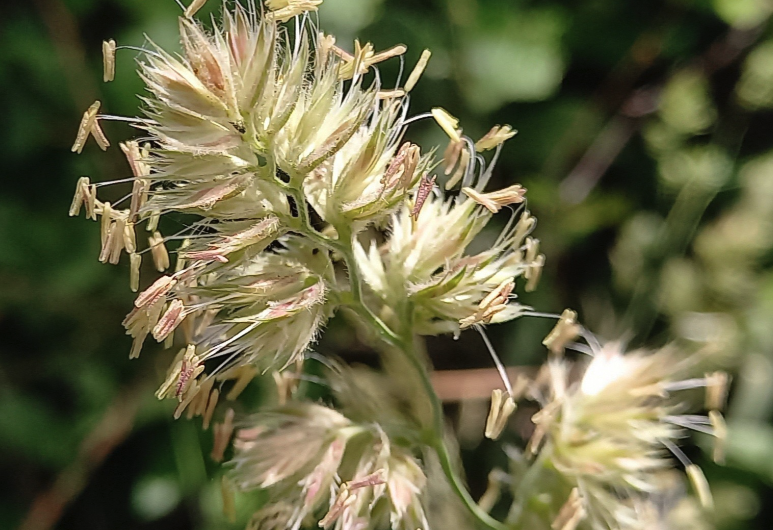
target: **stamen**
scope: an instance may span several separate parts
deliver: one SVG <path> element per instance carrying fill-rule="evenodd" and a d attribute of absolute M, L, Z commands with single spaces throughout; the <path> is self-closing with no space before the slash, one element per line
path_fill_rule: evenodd
<path fill-rule="evenodd" d="M 184 391 L 180 396 L 180 401 L 174 411 L 173 415 L 174 419 L 179 419 L 185 410 L 197 397 L 200 392 L 200 387 L 199 382 L 194 379 L 191 379 L 186 386 Z"/>
<path fill-rule="evenodd" d="M 113 81 L 115 76 L 115 57 L 116 45 L 115 40 L 111 39 L 107 41 L 103 41 L 102 47 L 103 55 L 103 81 L 108 82 Z"/>
<path fill-rule="evenodd" d="M 77 133 L 76 138 L 71 150 L 73 152 L 81 153 L 89 134 L 90 134 L 96 122 L 97 113 L 101 104 L 99 101 L 95 101 L 84 113 Z"/>
<path fill-rule="evenodd" d="M 174 299 L 171 303 L 166 311 L 151 332 L 152 336 L 159 342 L 165 340 L 176 328 L 186 316 L 185 307 L 182 301 L 178 299 Z"/>
<path fill-rule="evenodd" d="M 136 253 L 130 253 L 130 288 L 132 292 L 137 292 L 139 287 L 140 272 L 141 260 L 141 255 Z"/>
<path fill-rule="evenodd" d="M 510 279 L 504 281 L 483 298 L 479 304 L 476 312 L 471 315 L 460 320 L 459 322 L 461 329 L 465 329 L 474 325 L 481 323 L 488 324 L 495 315 L 506 308 L 511 293 L 514 288 L 514 282 Z"/>
<path fill-rule="evenodd" d="M 189 408 L 187 418 L 191 419 L 196 416 L 200 416 L 205 413 L 212 388 L 215 380 L 210 376 L 204 378 L 199 387 L 199 391 L 196 398 L 194 399 Z"/>
<path fill-rule="evenodd" d="M 447 148 L 445 149 L 443 158 L 444 162 L 445 170 L 444 172 L 447 177 L 455 168 L 466 142 L 449 140 Z M 455 183 L 446 183 L 446 189 L 451 189 Z"/>
<path fill-rule="evenodd" d="M 432 115 L 435 120 L 449 137 L 449 138 L 455 142 L 460 142 L 461 137 L 458 131 L 459 120 L 453 116 L 444 109 L 439 107 L 436 107 L 431 110 Z"/>
<path fill-rule="evenodd" d="M 710 490 L 708 481 L 699 466 L 692 464 L 685 467 L 689 479 L 698 496 L 701 506 L 705 509 L 713 511 L 714 507 L 713 497 Z"/>
<path fill-rule="evenodd" d="M 238 398 L 238 397 L 252 380 L 258 375 L 258 370 L 251 366 L 244 366 L 239 369 L 239 374 L 234 385 L 226 397 L 227 400 L 232 401 Z"/>
<path fill-rule="evenodd" d="M 138 296 L 134 303 L 136 308 L 144 308 L 152 305 L 167 294 L 177 283 L 177 279 L 172 276 L 163 276 L 159 278 Z"/>
<path fill-rule="evenodd" d="M 219 389 L 213 389 L 209 397 L 203 417 L 203 422 L 202 426 L 204 430 L 208 429 L 217 404 L 219 399 Z"/>
<path fill-rule="evenodd" d="M 164 239 L 159 232 L 155 231 L 152 235 L 148 237 L 148 241 L 155 267 L 160 272 L 162 272 L 170 266 L 170 262 L 168 253 L 164 243 Z"/>
<path fill-rule="evenodd" d="M 102 251 L 104 252 L 104 250 L 107 245 L 107 239 L 110 234 L 113 212 L 110 202 L 106 202 L 102 204 L 101 212 L 100 235 Z"/>
<path fill-rule="evenodd" d="M 581 328 L 577 322 L 577 313 L 569 309 L 565 309 L 555 326 L 543 341 L 542 344 L 550 350 L 555 355 L 563 355 L 567 343 L 573 340 L 579 335 Z"/>
<path fill-rule="evenodd" d="M 124 222 L 123 237 L 123 243 L 124 247 L 129 254 L 134 254 L 136 251 L 136 235 L 133 222 Z"/>
<path fill-rule="evenodd" d="M 724 464 L 725 460 L 725 449 L 727 437 L 727 426 L 721 413 L 716 410 L 712 410 L 707 414 L 713 429 L 713 433 L 715 440 L 713 451 L 713 459 L 715 463 Z"/>
<path fill-rule="evenodd" d="M 490 513 L 494 506 L 501 496 L 502 484 L 500 477 L 503 472 L 497 468 L 489 472 L 487 488 L 477 502 L 478 506 L 486 513 Z"/>
<path fill-rule="evenodd" d="M 351 491 L 365 487 L 386 484 L 385 476 L 385 472 L 382 468 L 358 480 L 352 480 L 347 483 L 348 489 Z"/>
<path fill-rule="evenodd" d="M 474 189 L 469 187 L 462 188 L 462 191 L 473 200 L 485 207 L 494 214 L 498 213 L 502 207 L 523 202 L 525 194 L 527 190 L 517 184 L 504 189 L 488 193 L 481 193 Z"/>
<path fill-rule="evenodd" d="M 455 171 L 450 180 L 446 183 L 445 188 L 449 190 L 455 187 L 466 175 L 470 161 L 470 153 L 468 149 L 464 148 L 464 142 L 460 142 L 458 143 L 463 146 L 460 149 L 460 159 Z"/>
<path fill-rule="evenodd" d="M 76 185 L 76 189 L 69 211 L 69 217 L 78 216 L 82 205 L 88 195 L 89 189 L 89 177 L 85 176 L 79 179 Z"/>
<path fill-rule="evenodd" d="M 729 383 L 729 377 L 727 373 L 722 371 L 710 373 L 705 375 L 706 383 L 706 408 L 710 410 L 723 410 L 726 402 Z"/>
<path fill-rule="evenodd" d="M 527 279 L 527 283 L 524 288 L 526 292 L 531 292 L 535 290 L 539 281 L 545 261 L 545 254 L 541 254 L 534 260 L 533 264 L 528 267 L 523 276 Z"/>
<path fill-rule="evenodd" d="M 126 227 L 126 221 L 124 217 L 119 217 L 112 226 L 111 233 L 109 238 L 110 242 L 109 256 L 108 261 L 111 264 L 115 264 L 119 263 L 121 253 L 124 248 Z"/>
<path fill-rule="evenodd" d="M 405 93 L 409 93 L 413 89 L 425 70 L 431 55 L 431 50 L 425 49 L 422 53 L 416 65 L 409 75 L 404 87 Z"/>
<path fill-rule="evenodd" d="M 496 125 L 474 145 L 478 151 L 482 151 L 489 150 L 499 146 L 504 142 L 517 134 L 517 131 L 512 130 L 511 126 L 507 125 L 502 126 Z"/>
<path fill-rule="evenodd" d="M 405 96 L 405 91 L 402 89 L 395 89 L 391 90 L 379 90 L 377 93 L 377 98 L 381 100 L 392 99 L 400 98 Z"/>
<path fill-rule="evenodd" d="M 322 0 L 266 0 L 266 6 L 270 11 L 269 15 L 274 19 L 281 22 L 286 22 L 292 18 L 299 15 L 304 14 L 309 11 L 316 11 L 318 6 L 322 3 Z"/>
<path fill-rule="evenodd" d="M 234 429 L 234 413 L 233 409 L 229 408 L 226 413 L 224 421 L 219 424 L 215 424 L 213 428 L 214 434 L 214 440 L 211 458 L 216 462 L 220 462 L 223 460 L 224 454 Z"/>
<path fill-rule="evenodd" d="M 495 440 L 500 436 L 506 425 L 507 421 L 516 408 L 516 405 L 509 392 L 506 396 L 499 388 L 492 391 L 490 410 L 487 419 L 485 429 L 485 436 L 490 439 Z"/>

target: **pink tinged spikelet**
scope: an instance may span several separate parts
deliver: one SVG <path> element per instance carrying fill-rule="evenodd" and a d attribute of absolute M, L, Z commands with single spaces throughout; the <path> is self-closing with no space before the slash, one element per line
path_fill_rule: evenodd
<path fill-rule="evenodd" d="M 206 211 L 211 209 L 219 202 L 228 199 L 237 195 L 246 189 L 252 181 L 252 175 L 247 174 L 228 179 L 221 183 L 204 189 L 190 197 L 189 201 L 182 204 L 175 205 L 175 209 L 191 209 L 198 208 Z"/>
<path fill-rule="evenodd" d="M 352 480 L 348 484 L 349 490 L 355 490 L 360 488 L 369 487 L 385 484 L 386 483 L 384 470 L 377 470 L 377 471 L 359 479 Z"/>
<path fill-rule="evenodd" d="M 412 144 L 405 142 L 400 148 L 390 163 L 382 178 L 381 185 L 386 188 L 392 179 L 404 165 L 410 148 Z"/>
<path fill-rule="evenodd" d="M 325 160 L 341 149 L 344 144 L 351 139 L 365 117 L 365 113 L 361 112 L 359 116 L 356 116 L 345 121 L 318 147 L 309 155 L 300 162 L 299 172 L 304 173 L 310 172 Z"/>
<path fill-rule="evenodd" d="M 205 261 L 217 261 L 223 263 L 228 262 L 228 255 L 256 244 L 273 239 L 279 233 L 280 227 L 280 223 L 277 217 L 271 216 L 246 229 L 231 235 L 222 236 L 210 245 L 208 249 L 204 250 L 185 251 L 181 253 L 182 257 L 189 259 Z"/>
<path fill-rule="evenodd" d="M 225 94 L 226 84 L 226 75 L 215 53 L 215 48 L 197 24 L 189 19 L 180 18 L 180 32 L 186 56 L 195 75 L 215 94 L 222 98 Z"/>
<path fill-rule="evenodd" d="M 381 179 L 382 191 L 389 190 L 397 186 L 403 189 L 407 189 L 411 184 L 412 180 L 420 159 L 420 150 L 418 146 L 409 142 L 405 142 L 400 148 L 397 153 L 388 166 Z"/>
<path fill-rule="evenodd" d="M 334 476 L 341 462 L 346 446 L 346 439 L 342 438 L 336 438 L 329 446 L 321 462 L 317 465 L 309 476 L 304 481 L 305 496 L 304 497 L 304 507 L 311 508 L 316 504 L 319 493 L 326 493 L 322 488 L 329 483 Z"/>

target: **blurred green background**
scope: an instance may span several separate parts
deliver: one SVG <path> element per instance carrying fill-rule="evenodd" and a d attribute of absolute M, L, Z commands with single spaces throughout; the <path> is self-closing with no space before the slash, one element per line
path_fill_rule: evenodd
<path fill-rule="evenodd" d="M 509 123 L 521 132 L 505 146 L 492 186 L 523 183 L 548 263 L 539 290 L 520 299 L 542 311 L 578 310 L 583 323 L 606 339 L 625 337 L 634 345 L 660 345 L 674 338 L 712 346 L 711 365 L 735 374 L 728 419 L 731 428 L 726 467 L 711 464 L 699 439 L 689 455 L 705 467 L 718 505 L 713 518 L 721 529 L 768 529 L 773 513 L 773 155 L 773 38 L 769 21 L 773 5 L 766 0 L 326 0 L 318 14 L 323 27 L 343 45 L 358 36 L 382 49 L 399 42 L 407 44 L 406 65 L 412 67 L 424 47 L 434 51 L 428 68 L 411 101 L 414 114 L 441 105 L 460 118 L 466 134 L 477 139 L 494 124 Z M 103 153 L 90 141 L 80 157 L 69 152 L 82 111 L 97 98 L 111 114 L 136 115 L 142 86 L 134 71 L 135 51 L 119 50 L 115 83 L 101 84 L 101 41 L 113 37 L 119 44 L 141 46 L 146 36 L 168 49 L 177 47 L 176 19 L 181 9 L 171 0 L 13 0 L 0 15 L 0 148 L 4 177 L 0 200 L 0 528 L 49 529 L 212 529 L 229 527 L 220 511 L 218 467 L 210 461 L 211 433 L 201 433 L 198 422 L 171 420 L 172 404 L 154 401 L 153 394 L 171 354 L 148 347 L 138 361 L 128 362 L 129 341 L 119 324 L 132 303 L 126 262 L 117 267 L 98 264 L 98 225 L 66 216 L 75 183 L 82 174 L 97 182 L 128 177 L 128 168 L 117 147 Z M 540 342 L 553 323 L 542 319 L 525 319 L 491 329 L 491 337 L 507 365 L 538 364 L 545 357 Z M 430 352 L 440 368 L 485 368 L 491 364 L 476 333 L 467 333 L 458 341 L 440 337 L 429 341 Z M 474 493 L 481 493 L 489 467 L 503 458 L 473 437 L 461 439 Z M 316 350 L 367 360 L 372 353 L 336 320 Z M 410 134 L 425 146 L 444 143 L 442 133 L 430 122 L 420 122 Z M 104 126 L 113 145 L 133 135 L 126 124 L 108 123 Z M 259 381 L 236 410 L 249 410 L 262 398 Z M 383 79 L 395 79 L 400 64 L 394 60 L 381 68 Z M 100 191 L 108 199 L 120 198 L 127 190 L 118 186 Z M 211 0 L 198 18 L 219 11 L 219 2 Z M 254 499 L 239 498 L 239 511 L 247 514 Z M 465 405 L 449 411 L 463 417 Z"/>

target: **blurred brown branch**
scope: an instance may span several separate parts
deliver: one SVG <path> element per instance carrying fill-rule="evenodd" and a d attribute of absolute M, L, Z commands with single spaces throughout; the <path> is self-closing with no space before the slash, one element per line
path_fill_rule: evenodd
<path fill-rule="evenodd" d="M 489 399 L 493 389 L 504 387 L 498 371 L 492 367 L 484 369 L 450 370 L 436 371 L 432 373 L 432 384 L 439 398 L 445 402 L 453 402 L 474 399 Z M 512 367 L 507 369 L 508 378 L 515 380 L 520 376 L 532 376 L 536 373 L 532 367 Z"/>
<path fill-rule="evenodd" d="M 68 506 L 81 492 L 86 486 L 91 475 L 113 451 L 118 446 L 126 439 L 133 429 L 135 418 L 142 400 L 148 390 L 147 378 L 141 377 L 138 381 L 123 392 L 118 394 L 112 403 L 108 406 L 100 420 L 80 444 L 78 454 L 74 461 L 59 473 L 51 487 L 37 496 L 18 530 L 48 530 L 55 526 Z"/>

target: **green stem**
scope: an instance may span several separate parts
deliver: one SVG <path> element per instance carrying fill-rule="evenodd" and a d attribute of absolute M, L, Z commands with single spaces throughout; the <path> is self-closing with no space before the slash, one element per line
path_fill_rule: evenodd
<path fill-rule="evenodd" d="M 545 463 L 549 456 L 550 451 L 543 449 L 529 467 L 522 477 L 515 491 L 515 499 L 511 507 L 506 520 L 510 528 L 518 528 L 522 526 L 521 518 L 530 499 L 529 495 L 531 492 L 538 491 L 534 486 L 541 476 L 545 468 Z"/>
<path fill-rule="evenodd" d="M 455 472 L 447 449 L 441 438 L 438 438 L 434 448 L 438 456 L 443 471 L 453 490 L 463 503 L 467 509 L 482 525 L 491 530 L 510 530 L 510 527 L 502 523 L 495 519 L 481 508 L 471 496 L 464 485 L 461 480 Z"/>
<path fill-rule="evenodd" d="M 364 301 L 362 293 L 362 279 L 357 266 L 352 248 L 353 242 L 353 235 L 351 231 L 348 227 L 337 227 L 340 242 L 343 243 L 342 247 L 339 251 L 346 263 L 350 286 L 350 299 L 346 304 L 367 323 L 374 328 L 384 341 L 392 346 L 400 349 L 401 345 L 401 341 L 397 334 L 382 320 L 375 314 L 371 311 Z"/>
<path fill-rule="evenodd" d="M 491 530 L 509 530 L 509 527 L 495 519 L 482 509 L 472 497 L 461 479 L 455 471 L 451 456 L 446 445 L 443 440 L 443 435 L 445 431 L 445 421 L 442 403 L 433 388 L 429 373 L 414 348 L 412 334 L 402 338 L 401 345 L 398 349 L 408 361 L 420 378 L 424 390 L 431 403 L 432 413 L 432 424 L 426 435 L 428 444 L 433 448 L 437 455 L 442 469 L 451 487 L 473 517 L 477 519 L 481 525 Z M 410 333 L 410 328 L 405 331 Z"/>

